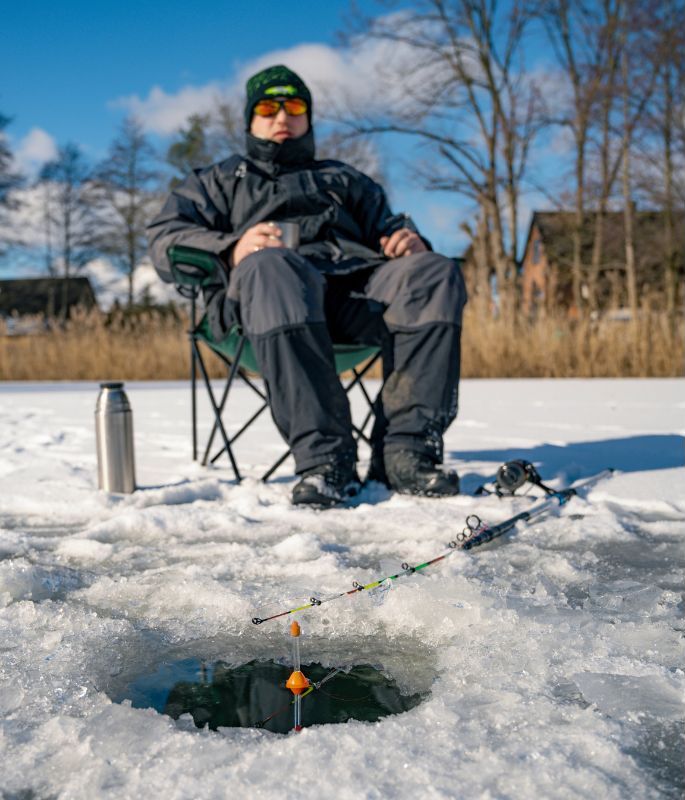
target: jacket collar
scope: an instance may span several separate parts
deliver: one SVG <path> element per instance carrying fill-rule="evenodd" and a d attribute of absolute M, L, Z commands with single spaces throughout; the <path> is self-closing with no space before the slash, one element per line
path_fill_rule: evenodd
<path fill-rule="evenodd" d="M 287 139 L 283 142 L 279 143 L 255 137 L 248 131 L 246 135 L 246 148 L 248 157 L 255 161 L 268 172 L 277 172 L 279 166 L 293 166 L 307 164 L 314 160 L 315 146 L 313 130 L 311 126 L 307 133 L 300 137 L 293 139 Z"/>

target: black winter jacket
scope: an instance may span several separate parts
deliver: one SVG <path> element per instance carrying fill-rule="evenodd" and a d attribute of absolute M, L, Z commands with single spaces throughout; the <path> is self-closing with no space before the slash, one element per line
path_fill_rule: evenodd
<path fill-rule="evenodd" d="M 409 216 L 392 214 L 382 188 L 370 178 L 347 164 L 332 160 L 314 160 L 314 138 L 311 130 L 302 137 L 286 140 L 281 144 L 247 135 L 247 156 L 235 156 L 209 167 L 196 170 L 171 193 L 160 212 L 148 227 L 150 238 L 150 254 L 159 275 L 167 282 L 173 282 L 166 254 L 167 248 L 174 244 L 193 246 L 220 255 L 227 261 L 229 251 L 247 229 L 262 221 L 294 221 L 300 224 L 300 254 L 313 259 L 324 272 L 346 273 L 384 261 L 379 239 L 403 227 L 416 230 Z"/>

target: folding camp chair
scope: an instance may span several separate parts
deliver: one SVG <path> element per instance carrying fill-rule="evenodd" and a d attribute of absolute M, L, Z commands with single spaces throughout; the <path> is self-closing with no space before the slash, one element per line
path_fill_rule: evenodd
<path fill-rule="evenodd" d="M 251 345 L 238 325 L 234 326 L 223 340 L 218 341 L 213 337 L 206 314 L 198 320 L 197 298 L 203 287 L 217 284 L 217 277 L 228 287 L 228 279 L 224 265 L 216 255 L 196 248 L 173 244 L 167 252 L 174 281 L 180 292 L 191 300 L 191 327 L 189 331 L 191 354 L 191 402 L 193 449 L 193 460 L 197 460 L 198 451 L 197 397 L 198 367 L 215 417 L 205 448 L 201 464 L 215 463 L 225 452 L 237 481 L 241 480 L 242 476 L 235 458 L 233 446 L 237 439 L 244 434 L 268 407 L 267 395 L 252 379 L 259 371 Z M 361 425 L 353 425 L 353 436 L 370 444 L 366 430 L 374 418 L 374 403 L 363 383 L 363 378 L 381 357 L 381 349 L 375 346 L 353 345 L 334 345 L 336 374 L 351 373 L 351 377 L 344 387 L 347 394 L 358 386 L 368 407 Z M 261 405 L 230 438 L 223 421 L 224 413 L 229 414 L 228 404 L 230 391 L 237 376 L 260 398 Z M 227 376 L 220 399 L 215 395 L 200 344 L 220 358 L 227 367 Z M 260 478 L 265 482 L 291 453 L 288 448 Z M 220 441 L 213 452 L 218 433 Z"/>

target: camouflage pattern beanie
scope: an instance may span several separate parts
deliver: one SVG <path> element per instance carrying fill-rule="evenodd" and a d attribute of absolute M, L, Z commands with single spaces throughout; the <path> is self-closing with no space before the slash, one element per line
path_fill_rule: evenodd
<path fill-rule="evenodd" d="M 248 130 L 251 124 L 254 106 L 261 100 L 276 97 L 298 97 L 304 99 L 308 106 L 307 117 L 311 127 L 312 100 L 310 91 L 299 76 L 284 65 L 276 65 L 265 69 L 254 75 L 247 81 L 246 90 L 245 122 Z"/>

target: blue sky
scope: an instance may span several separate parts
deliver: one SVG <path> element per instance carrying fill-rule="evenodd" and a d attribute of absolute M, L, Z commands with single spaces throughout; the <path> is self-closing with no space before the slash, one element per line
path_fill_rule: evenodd
<path fill-rule="evenodd" d="M 55 146 L 71 141 L 79 144 L 93 161 L 103 157 L 123 115 L 133 110 L 148 124 L 151 135 L 160 144 L 191 112 L 205 109 L 217 92 L 240 97 L 245 77 L 268 62 L 285 61 L 309 81 L 321 77 L 339 82 L 346 73 L 359 87 L 365 83 L 364 69 L 339 42 L 338 36 L 350 14 L 350 0 L 330 0 L 308 4 L 280 3 L 219 2 L 208 6 L 170 0 L 166 2 L 100 2 L 69 0 L 60 3 L 31 0 L 4 4 L 0 46 L 0 112 L 13 118 L 7 131 L 13 149 L 27 171 L 36 170 Z M 470 207 L 459 196 L 425 193 L 405 179 L 402 161 L 410 156 L 404 141 L 383 147 L 400 166 L 389 170 L 391 200 L 397 211 L 409 211 L 437 249 L 452 255 L 462 253 L 467 240 L 458 225 L 470 216 Z M 378 5 L 366 0 L 358 4 L 363 10 L 378 14 Z"/>
<path fill-rule="evenodd" d="M 164 2 L 92 2 L 68 0 L 59 3 L 31 0 L 4 4 L 0 52 L 0 109 L 15 119 L 9 131 L 15 143 L 36 126 L 46 131 L 60 143 L 73 139 L 97 156 L 102 155 L 123 112 L 110 104 L 118 98 L 133 95 L 146 96 L 154 85 L 171 94 L 185 86 L 229 79 L 241 66 L 270 51 L 305 42 L 334 43 L 336 31 L 343 27 L 343 17 L 349 10 L 348 0 L 328 0 L 311 4 L 281 3 L 218 2 L 205 7 L 175 0 Z"/>

